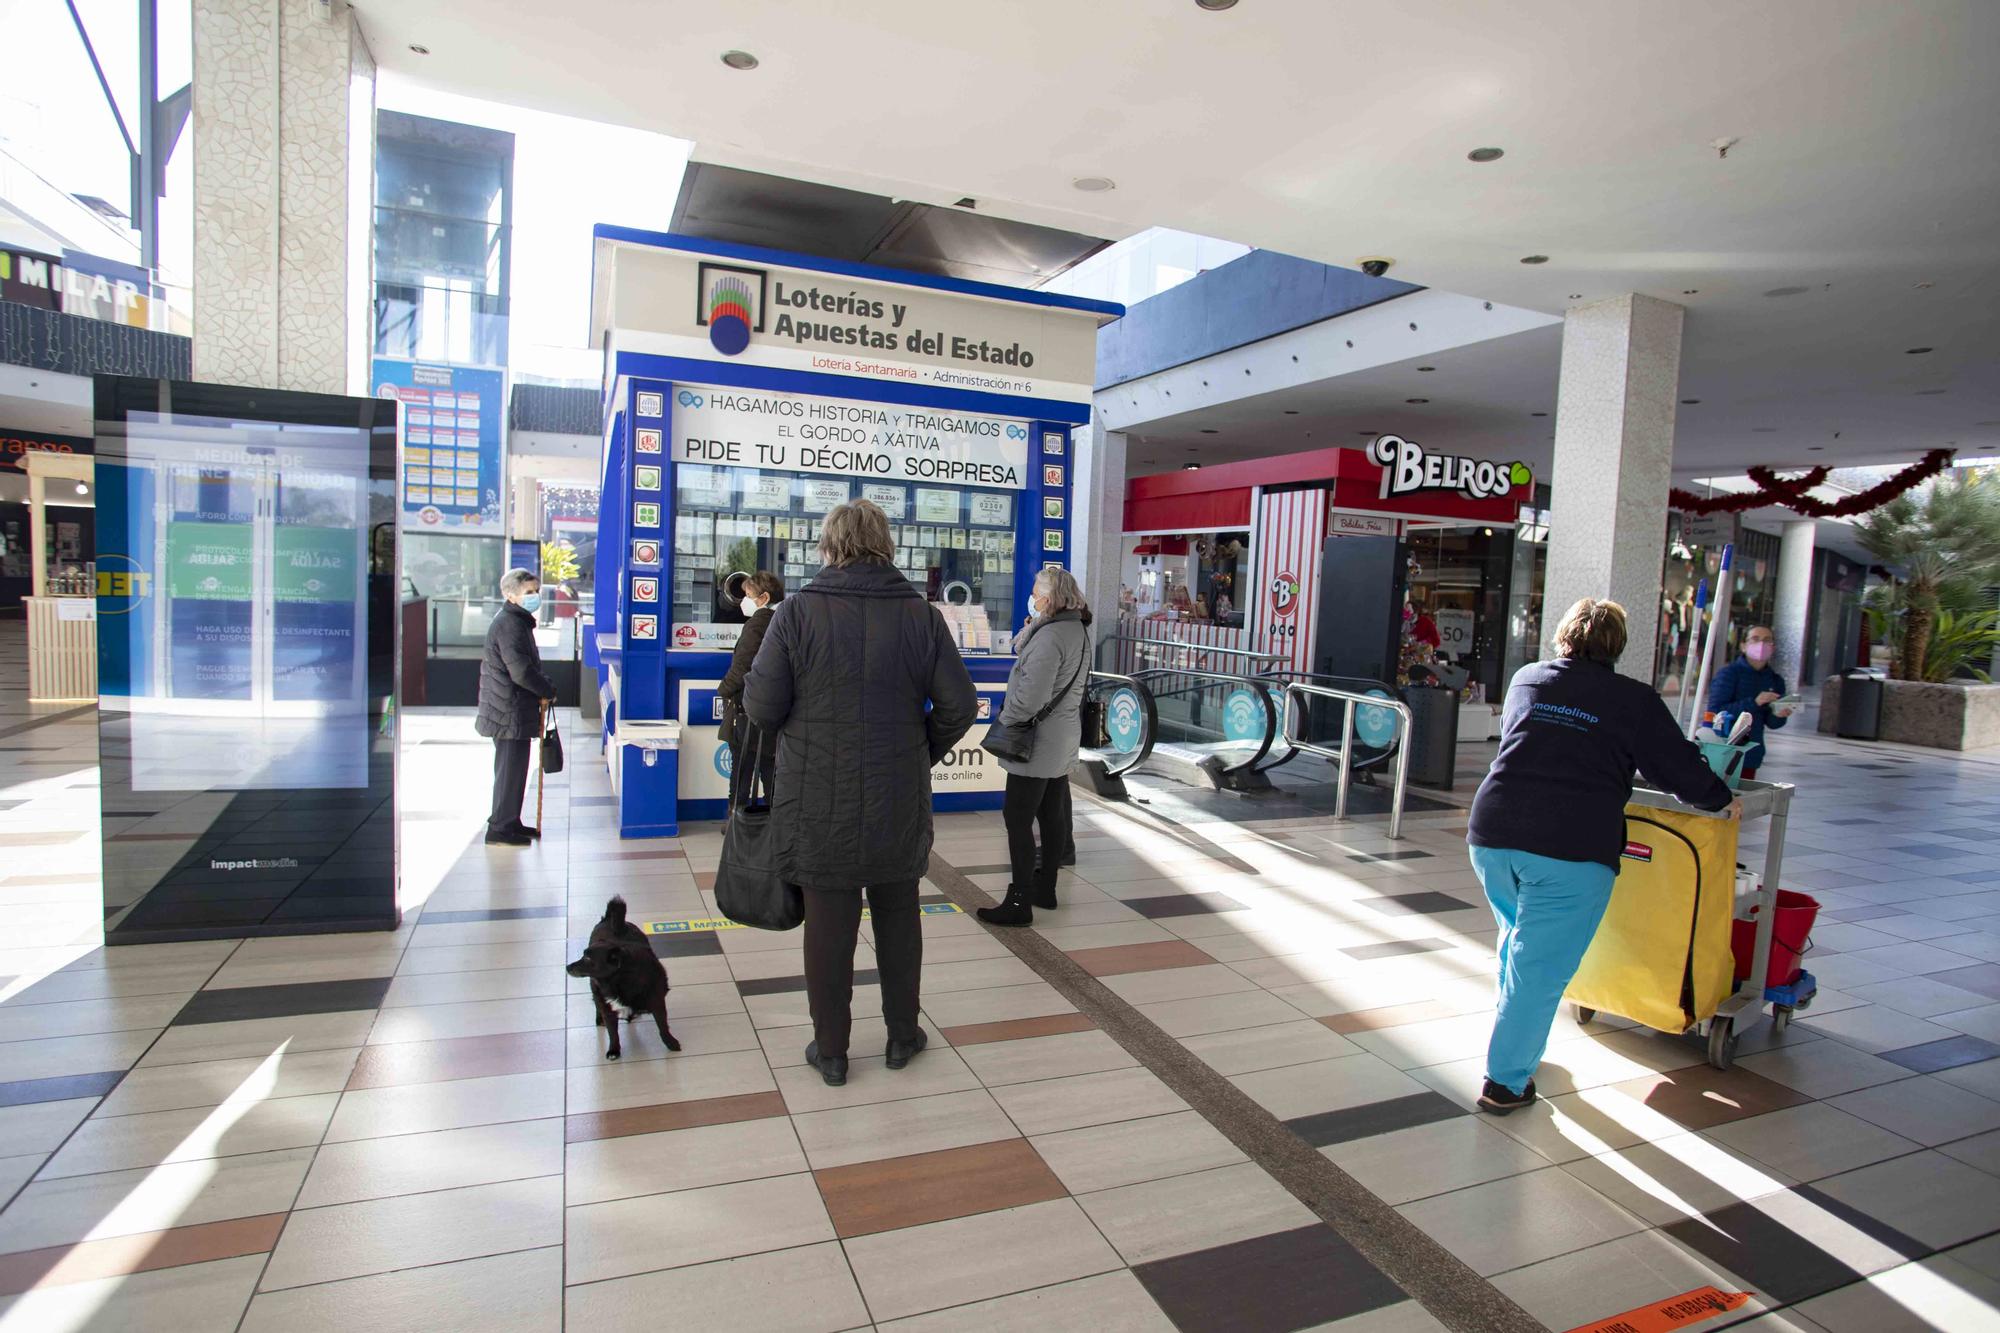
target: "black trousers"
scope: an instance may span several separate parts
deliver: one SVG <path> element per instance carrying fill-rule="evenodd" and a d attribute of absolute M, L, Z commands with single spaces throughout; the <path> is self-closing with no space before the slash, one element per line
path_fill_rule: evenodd
<path fill-rule="evenodd" d="M 529 738 L 518 739 L 496 738 L 491 812 L 487 825 L 488 834 L 496 836 L 507 832 L 519 824 L 525 789 L 535 742 Z"/>
<path fill-rule="evenodd" d="M 804 952 L 808 999 L 820 1056 L 844 1057 L 848 1054 L 855 952 L 863 901 L 863 891 L 804 888 Z M 884 1015 L 890 1041 L 910 1041 L 918 1034 L 919 987 L 923 945 L 917 880 L 869 886 L 865 894 L 871 916 Z"/>
<path fill-rule="evenodd" d="M 1006 780 L 1002 811 L 1008 842 L 1013 886 L 1026 893 L 1031 887 L 1054 888 L 1058 875 L 1058 864 L 1069 840 L 1070 803 L 1067 778 L 1038 778 L 1009 774 Z M 1035 826 L 1039 825 L 1044 862 L 1037 879 Z"/>

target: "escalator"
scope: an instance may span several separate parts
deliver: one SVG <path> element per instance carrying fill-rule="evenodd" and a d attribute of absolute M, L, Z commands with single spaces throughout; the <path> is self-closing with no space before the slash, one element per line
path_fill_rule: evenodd
<path fill-rule="evenodd" d="M 1290 761 L 1297 752 L 1284 738 L 1285 703 L 1283 681 L 1271 678 L 1161 666 L 1135 673 L 1156 701 L 1157 735 L 1148 763 L 1151 768 L 1188 780 L 1190 768 L 1217 790 L 1247 792 L 1271 790 L 1270 771 Z"/>

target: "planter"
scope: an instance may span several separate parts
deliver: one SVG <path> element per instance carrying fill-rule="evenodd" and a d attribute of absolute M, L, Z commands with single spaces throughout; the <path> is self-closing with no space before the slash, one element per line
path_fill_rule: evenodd
<path fill-rule="evenodd" d="M 1946 683 L 1942 684 L 1889 680 L 1882 682 L 1884 690 L 1880 718 L 1879 740 L 1953 750 L 1972 750 L 2000 745 L 2000 685 Z M 1838 721 L 1841 678 L 1833 677 L 1823 682 L 1818 727 L 1822 733 L 1834 734 Z"/>

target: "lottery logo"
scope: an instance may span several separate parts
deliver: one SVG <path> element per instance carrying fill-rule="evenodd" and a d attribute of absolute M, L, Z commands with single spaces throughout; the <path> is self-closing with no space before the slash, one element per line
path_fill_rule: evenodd
<path fill-rule="evenodd" d="M 697 322 L 707 328 L 711 344 L 722 355 L 735 357 L 746 349 L 753 331 L 762 332 L 766 274 L 763 270 L 725 265 L 704 263 L 699 266 Z"/>
<path fill-rule="evenodd" d="M 657 567 L 661 561 L 661 545 L 657 539 L 639 539 L 632 542 L 632 564 L 644 567 Z"/>
<path fill-rule="evenodd" d="M 634 488 L 640 490 L 652 491 L 661 489 L 661 469 L 656 466 L 642 466 L 635 469 Z"/>
<path fill-rule="evenodd" d="M 635 602 L 650 603 L 658 601 L 658 579 L 649 578 L 635 578 L 632 583 L 632 597 Z"/>
<path fill-rule="evenodd" d="M 699 630 L 693 624 L 683 624 L 675 627 L 674 636 L 677 647 L 686 648 L 691 648 L 698 642 Z"/>
<path fill-rule="evenodd" d="M 652 615 L 638 615 L 631 618 L 631 636 L 634 641 L 651 641 L 657 639 L 657 617 Z"/>
<path fill-rule="evenodd" d="M 664 408 L 663 394 L 656 392 L 641 392 L 636 395 L 635 413 L 638 417 L 655 418 L 662 416 Z"/>
<path fill-rule="evenodd" d="M 635 435 L 635 451 L 640 454 L 660 454 L 662 450 L 662 432 L 657 429 L 639 429 Z"/>

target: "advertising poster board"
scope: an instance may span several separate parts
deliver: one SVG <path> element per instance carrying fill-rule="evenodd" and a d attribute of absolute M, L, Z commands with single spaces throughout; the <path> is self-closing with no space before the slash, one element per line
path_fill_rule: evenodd
<path fill-rule="evenodd" d="M 405 530 L 468 535 L 497 535 L 503 533 L 505 378 L 502 370 L 375 358 L 371 383 L 375 396 L 401 402 L 404 424 L 404 451 L 400 517 Z"/>

